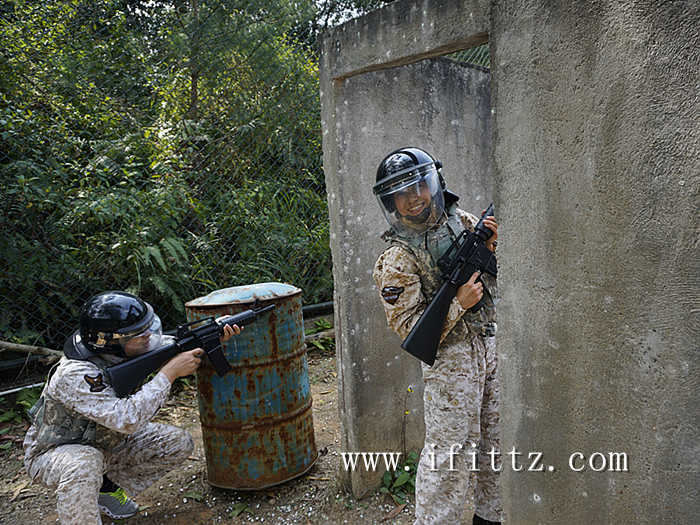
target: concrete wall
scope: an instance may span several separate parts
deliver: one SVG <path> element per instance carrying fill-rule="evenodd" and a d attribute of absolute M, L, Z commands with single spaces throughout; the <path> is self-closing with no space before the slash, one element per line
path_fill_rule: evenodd
<path fill-rule="evenodd" d="M 326 79 L 321 88 L 323 94 L 328 82 L 341 83 L 345 78 L 366 72 L 396 67 L 482 44 L 488 40 L 489 14 L 489 0 L 423 0 L 419 1 L 398 1 L 363 17 L 357 18 L 329 31 L 322 40 L 322 73 Z"/>
<path fill-rule="evenodd" d="M 382 219 L 370 193 L 372 173 L 382 152 L 400 143 L 367 123 L 387 118 L 386 91 L 371 89 L 401 70 L 363 75 L 363 71 L 407 63 L 491 34 L 495 199 L 501 226 L 499 282 L 503 296 L 499 314 L 504 450 L 540 451 L 554 472 L 504 472 L 503 497 L 509 523 L 692 523 L 700 513 L 700 449 L 698 445 L 699 257 L 698 199 L 699 177 L 698 145 L 700 17 L 698 2 L 617 1 L 555 2 L 540 0 L 477 2 L 439 2 L 403 0 L 329 34 L 325 40 L 322 73 L 325 166 L 329 193 L 338 323 L 340 329 L 339 362 L 345 445 L 350 450 L 387 450 L 398 426 L 392 417 L 406 381 L 418 372 L 404 359 L 394 364 L 369 274 L 353 288 L 353 280 L 369 270 L 380 245 L 362 241 L 375 236 Z M 626 452 L 629 472 L 573 472 L 567 467 L 570 453 Z M 455 147 L 448 129 L 422 128 L 427 122 L 416 118 L 415 138 L 428 138 L 441 155 Z M 397 91 L 390 108 L 408 110 L 416 101 Z M 392 395 L 380 402 L 368 390 L 368 383 Z M 412 39 L 410 34 L 436 27 L 442 30 Z M 354 479 L 353 488 L 366 488 L 371 479 Z M 389 369 L 396 372 L 397 386 L 389 385 Z M 462 93 L 444 94 L 456 101 Z M 368 97 L 359 101 L 356 90 Z"/>
<path fill-rule="evenodd" d="M 405 443 L 407 449 L 421 449 L 423 442 L 422 382 L 419 362 L 400 349 L 400 340 L 387 326 L 379 295 L 371 275 L 375 259 L 387 245 L 379 237 L 388 227 L 372 191 L 378 164 L 389 151 L 405 145 L 421 146 L 444 162 L 443 172 L 452 190 L 463 196 L 461 202 L 466 209 L 480 211 L 491 196 L 489 74 L 445 59 L 435 59 L 412 65 L 354 76 L 338 83 L 332 98 L 324 95 L 324 159 L 331 225 L 331 245 L 334 263 L 337 343 L 343 448 L 349 451 L 402 451 Z M 383 471 L 366 473 L 363 469 L 351 474 L 343 472 L 343 477 L 357 496 L 375 488 Z M 415 386 L 412 393 L 406 392 L 409 385 Z"/>
<path fill-rule="evenodd" d="M 698 2 L 552 2 L 536 1 L 494 3 L 491 39 L 495 118 L 494 163 L 502 229 L 500 281 L 504 296 L 499 313 L 504 442 L 523 451 L 543 451 L 546 465 L 556 466 L 554 473 L 505 473 L 503 490 L 511 523 L 628 523 L 643 524 L 696 522 L 700 513 L 700 477 L 698 353 L 699 348 L 698 149 L 699 21 Z M 568 456 L 573 452 L 624 451 L 629 456 L 629 473 L 568 471 Z"/>

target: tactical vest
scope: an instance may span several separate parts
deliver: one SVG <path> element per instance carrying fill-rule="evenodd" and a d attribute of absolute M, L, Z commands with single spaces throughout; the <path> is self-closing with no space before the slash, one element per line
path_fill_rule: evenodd
<path fill-rule="evenodd" d="M 112 430 L 108 428 L 82 416 L 46 394 L 46 388 L 37 402 L 29 412 L 36 430 L 36 456 L 54 447 L 66 444 L 74 444 L 89 445 L 104 450 L 112 449 L 121 443 L 126 439 L 126 435 Z M 93 357 L 88 360 L 104 371 L 111 364 L 98 357 Z M 56 368 L 50 371 L 46 382 L 47 387 Z M 103 373 L 104 382 L 107 383 L 107 374 Z"/>
<path fill-rule="evenodd" d="M 454 203 L 447 211 L 447 219 L 437 229 L 429 230 L 422 234 L 409 237 L 403 237 L 390 230 L 381 237 L 393 246 L 400 246 L 412 254 L 419 267 L 419 277 L 424 295 L 429 303 L 437 292 L 443 281 L 437 262 L 453 242 L 465 228 L 464 224 L 456 211 L 457 207 Z M 481 278 L 488 292 L 484 294 L 486 304 L 479 311 L 474 313 L 467 311 L 461 318 L 473 333 L 482 334 L 486 324 L 495 322 L 495 306 L 494 302 L 497 292 L 496 279 L 491 275 L 484 273 Z M 470 223 L 466 229 L 473 232 L 473 228 Z"/>

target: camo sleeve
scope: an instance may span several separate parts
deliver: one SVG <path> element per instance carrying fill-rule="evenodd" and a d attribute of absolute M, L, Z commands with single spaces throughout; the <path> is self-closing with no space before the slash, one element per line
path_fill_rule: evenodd
<path fill-rule="evenodd" d="M 48 395 L 68 408 L 89 419 L 112 430 L 122 433 L 131 434 L 149 422 L 166 401 L 170 391 L 171 384 L 167 377 L 160 372 L 133 395 L 123 398 L 118 398 L 114 390 L 104 380 L 102 370 L 88 361 L 67 360 L 57 370 L 51 379 L 47 388 Z"/>
<path fill-rule="evenodd" d="M 475 227 L 479 220 L 479 218 L 472 214 L 458 208 L 457 208 L 456 212 L 458 216 L 461 220 L 465 228 L 471 231 L 473 231 Z"/>
<path fill-rule="evenodd" d="M 373 275 L 374 280 L 379 290 L 389 327 L 393 330 L 403 339 L 407 336 L 426 308 L 428 303 L 422 290 L 418 264 L 414 259 L 412 255 L 400 246 L 392 246 L 382 253 L 375 264 Z M 465 312 L 456 298 L 451 303 L 441 335 L 441 343 Z"/>

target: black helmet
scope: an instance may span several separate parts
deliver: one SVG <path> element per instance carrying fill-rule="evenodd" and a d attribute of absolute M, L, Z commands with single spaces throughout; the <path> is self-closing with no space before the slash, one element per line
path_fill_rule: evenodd
<path fill-rule="evenodd" d="M 438 222 L 444 210 L 444 199 L 445 183 L 440 172 L 442 164 L 421 148 L 406 147 L 391 152 L 381 161 L 377 170 L 376 181 L 373 190 L 390 226 L 400 232 L 411 235 L 427 230 Z M 417 199 L 413 211 L 397 209 L 396 201 L 401 196 L 407 199 Z"/>
<path fill-rule="evenodd" d="M 161 332 L 160 320 L 148 303 L 133 295 L 122 291 L 106 291 L 91 297 L 83 306 L 80 313 L 80 328 L 65 342 L 64 351 L 68 357 L 82 359 L 98 353 L 107 353 L 125 357 L 124 346 L 129 340 L 140 337 L 147 348 L 158 346 Z M 149 336 L 148 340 L 143 336 Z"/>
<path fill-rule="evenodd" d="M 381 192 L 381 187 L 395 181 L 403 178 L 402 176 L 410 172 L 414 169 L 424 168 L 433 166 L 437 171 L 441 187 L 444 191 L 445 183 L 441 173 L 442 163 L 434 158 L 423 149 L 412 147 L 405 147 L 396 150 L 390 153 L 380 162 L 376 175 L 376 183 L 373 189 L 375 194 L 379 195 Z M 393 199 L 391 202 L 387 202 L 387 209 L 393 208 Z"/>

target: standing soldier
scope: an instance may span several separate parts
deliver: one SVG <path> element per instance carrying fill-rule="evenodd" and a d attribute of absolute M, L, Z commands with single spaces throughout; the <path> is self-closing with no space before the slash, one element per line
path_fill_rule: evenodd
<path fill-rule="evenodd" d="M 502 512 L 498 484 L 498 471 L 492 468 L 489 453 L 493 449 L 499 452 L 499 392 L 495 343 L 495 311 L 493 297 L 496 292 L 495 277 L 475 272 L 466 284 L 461 286 L 450 306 L 441 335 L 436 359 L 432 367 L 422 363 L 424 385 L 425 443 L 418 466 L 416 481 L 416 525 L 469 523 L 473 515 L 462 516 L 466 504 L 474 500 L 473 524 L 500 523 Z M 472 231 L 478 221 L 476 217 L 459 209 L 456 204 L 458 197 L 446 189 L 439 162 L 422 149 L 409 147 L 396 150 L 383 159 L 378 168 L 374 191 L 391 229 L 382 236 L 390 245 L 377 259 L 373 275 L 381 296 L 389 326 L 403 339 L 407 336 L 439 288 L 441 281 L 437 262 L 464 228 Z M 485 245 L 492 251 L 496 249 L 497 223 L 492 215 L 483 222 L 494 233 Z M 485 306 L 475 313 L 467 311 L 483 298 Z"/>
<path fill-rule="evenodd" d="M 121 291 L 109 291 L 94 296 L 86 302 L 81 311 L 79 329 L 66 340 L 64 356 L 52 371 L 39 400 L 32 410 L 33 422 L 24 439 L 25 465 L 30 478 L 56 490 L 59 523 L 88 525 L 101 524 L 100 511 L 117 520 L 133 516 L 139 508 L 125 493 L 138 494 L 188 457 L 193 449 L 192 437 L 185 429 L 149 422 L 165 403 L 174 379 L 192 374 L 198 368 L 203 349 L 196 349 L 178 354 L 165 364 L 155 376 L 132 395 L 120 399 L 108 383 L 105 368 L 162 346 L 161 322 L 151 306 L 137 297 Z M 240 332 L 239 326 L 226 327 L 222 342 Z"/>

